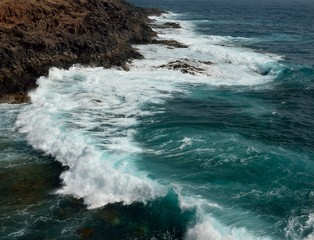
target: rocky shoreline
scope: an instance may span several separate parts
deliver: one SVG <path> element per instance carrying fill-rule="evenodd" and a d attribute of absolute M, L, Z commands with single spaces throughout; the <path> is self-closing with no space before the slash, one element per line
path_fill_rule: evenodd
<path fill-rule="evenodd" d="M 138 44 L 157 43 L 154 38 L 156 34 L 149 25 L 148 15 L 162 14 L 161 10 L 140 8 L 127 3 L 123 0 L 75 0 L 71 1 L 55 0 L 42 1 L 38 0 L 4 0 L 0 4 L 0 103 L 20 103 L 30 101 L 26 93 L 36 87 L 36 79 L 41 76 L 47 76 L 50 67 L 68 68 L 74 64 L 80 64 L 88 66 L 102 66 L 106 68 L 117 65 L 126 70 L 125 63 L 130 59 L 142 58 L 142 55 L 133 48 L 131 44 Z"/>

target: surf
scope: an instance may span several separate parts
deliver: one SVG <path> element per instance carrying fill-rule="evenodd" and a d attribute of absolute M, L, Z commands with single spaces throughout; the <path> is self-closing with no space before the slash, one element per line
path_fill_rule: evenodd
<path fill-rule="evenodd" d="M 179 22 L 181 29 L 156 29 L 160 39 L 177 41 L 187 45 L 187 48 L 173 48 L 162 44 L 142 45 L 133 46 L 146 58 L 141 60 L 133 60 L 128 66 L 130 70 L 126 72 L 118 68 L 109 69 L 74 66 L 67 70 L 54 68 L 50 69 L 48 77 L 41 77 L 38 81 L 38 88 L 30 93 L 31 104 L 25 107 L 18 117 L 16 125 L 21 133 L 25 135 L 29 144 L 34 148 L 51 156 L 69 168 L 60 175 L 63 185 L 55 194 L 68 195 L 82 199 L 89 209 L 93 209 L 116 203 L 130 204 L 140 202 L 146 204 L 157 199 L 166 197 L 169 191 L 174 191 L 178 198 L 181 210 L 185 211 L 189 204 L 188 211 L 195 211 L 195 218 L 191 222 L 186 234 L 186 239 L 270 239 L 262 236 L 256 236 L 244 227 L 231 227 L 220 222 L 212 213 L 212 209 L 223 209 L 220 205 L 207 199 L 199 199 L 197 192 L 188 190 L 178 182 L 171 186 L 171 180 L 159 179 L 152 168 L 144 171 L 140 164 L 145 155 L 151 151 L 135 140 L 142 119 L 164 112 L 163 103 L 179 96 L 185 97 L 191 95 L 191 86 L 205 86 L 217 88 L 224 86 L 267 87 L 267 83 L 273 81 L 280 71 L 280 56 L 264 53 L 260 53 L 232 44 L 232 37 L 199 35 L 194 30 L 194 24 L 176 20 L 177 15 L 173 13 L 152 19 L 158 24 L 169 22 Z M 192 67 L 189 73 L 182 72 L 179 68 L 169 67 L 169 62 L 180 61 Z M 185 138 L 179 148 L 183 149 L 192 144 L 193 139 Z"/>

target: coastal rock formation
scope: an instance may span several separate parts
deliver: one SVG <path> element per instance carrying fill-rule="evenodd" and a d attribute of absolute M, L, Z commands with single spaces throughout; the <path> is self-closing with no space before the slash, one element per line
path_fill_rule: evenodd
<path fill-rule="evenodd" d="M 147 24 L 147 13 L 158 13 L 157 10 L 145 10 L 129 4 L 121 0 L 73 0 L 69 1 L 61 0 L 2 0 L 0 6 L 0 102 L 20 102 L 27 101 L 26 92 L 36 87 L 36 79 L 40 76 L 47 75 L 49 68 L 53 66 L 63 68 L 67 68 L 74 64 L 109 67 L 114 65 L 124 67 L 125 62 L 129 59 L 142 57 L 130 44 L 150 43 L 156 34 Z"/>
<path fill-rule="evenodd" d="M 152 43 L 154 44 L 158 44 L 167 45 L 169 49 L 182 48 L 188 48 L 188 46 L 173 39 L 153 39 Z M 149 25 L 151 27 L 155 30 L 162 29 L 180 29 L 181 27 L 180 23 L 174 22 L 158 23 L 154 20 L 153 19 Z M 162 11 L 161 13 L 163 13 Z M 155 13 L 154 15 L 156 15 Z"/>
<path fill-rule="evenodd" d="M 158 44 L 167 45 L 169 49 L 180 48 L 188 48 L 188 46 L 175 40 L 159 39 L 153 39 L 152 42 L 154 44 Z"/>
<path fill-rule="evenodd" d="M 206 74 L 206 70 L 204 68 L 198 67 L 201 65 L 209 65 L 213 64 L 209 61 L 198 61 L 187 59 L 182 59 L 178 60 L 172 61 L 171 62 L 158 66 L 161 68 L 165 68 L 171 70 L 178 70 L 182 72 L 182 73 L 194 75 L 197 74 Z"/>
<path fill-rule="evenodd" d="M 181 26 L 179 23 L 173 22 L 165 22 L 167 23 L 159 24 L 153 23 L 149 25 L 152 26 L 154 28 L 161 29 L 170 28 L 174 28 L 178 29 L 182 27 Z"/>

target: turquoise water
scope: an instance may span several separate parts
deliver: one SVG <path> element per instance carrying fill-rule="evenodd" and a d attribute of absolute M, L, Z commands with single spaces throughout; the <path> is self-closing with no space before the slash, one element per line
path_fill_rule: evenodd
<path fill-rule="evenodd" d="M 1 182 L 0 211 L 0 239 L 219 239 L 314 239 L 314 129 L 314 91 L 314 42 L 312 13 L 314 6 L 310 1 L 256 1 L 188 1 L 182 0 L 174 2 L 169 0 L 151 1 L 133 0 L 137 5 L 162 8 L 172 12 L 154 19 L 159 23 L 180 22 L 182 29 L 157 29 L 160 38 L 177 40 L 188 45 L 188 49 L 173 49 L 160 45 L 134 46 L 145 56 L 144 60 L 132 61 L 129 73 L 116 69 L 86 68 L 75 66 L 68 70 L 52 68 L 48 76 L 38 79 L 39 89 L 30 93 L 33 103 L 22 105 L 0 105 L 0 178 Z M 175 60 L 184 61 L 203 70 L 193 75 L 159 66 Z"/>

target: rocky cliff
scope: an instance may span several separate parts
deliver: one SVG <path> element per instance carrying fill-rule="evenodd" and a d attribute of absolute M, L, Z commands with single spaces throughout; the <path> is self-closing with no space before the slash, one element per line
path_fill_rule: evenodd
<path fill-rule="evenodd" d="M 114 65 L 124 67 L 125 61 L 131 58 L 141 58 L 140 54 L 130 46 L 134 43 L 149 43 L 155 34 L 147 24 L 147 12 L 152 13 L 152 11 L 147 11 L 129 4 L 121 0 L 1 0 L 0 6 L 0 102 L 22 102 L 27 100 L 27 91 L 36 87 L 36 80 L 39 76 L 47 75 L 49 68 L 53 66 L 67 68 L 76 63 L 85 65 L 109 67 Z"/>

